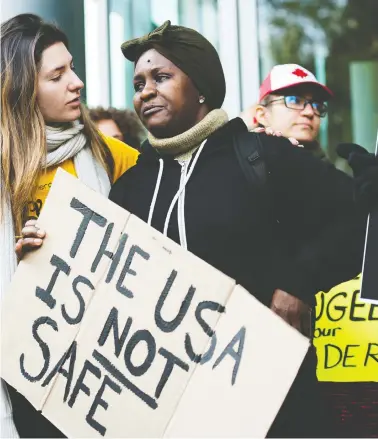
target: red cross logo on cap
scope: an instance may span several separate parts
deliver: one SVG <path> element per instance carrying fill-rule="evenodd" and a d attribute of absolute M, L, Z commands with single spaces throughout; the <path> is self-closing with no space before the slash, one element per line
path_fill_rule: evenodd
<path fill-rule="evenodd" d="M 304 78 L 308 76 L 308 74 L 304 71 L 301 69 L 298 68 L 296 69 L 291 73 L 301 78 Z"/>

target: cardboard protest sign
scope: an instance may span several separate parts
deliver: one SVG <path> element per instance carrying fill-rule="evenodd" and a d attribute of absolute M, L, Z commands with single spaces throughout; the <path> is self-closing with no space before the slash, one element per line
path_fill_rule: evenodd
<path fill-rule="evenodd" d="M 318 362 L 317 376 L 320 381 L 363 382 L 373 381 L 378 382 L 378 305 L 362 301 L 360 297 L 361 275 L 356 278 L 335 287 L 326 293 L 317 294 L 316 323 L 316 328 L 314 332 L 314 344 L 317 350 Z"/>
<path fill-rule="evenodd" d="M 59 170 L 38 222 L 48 232 L 42 249 L 30 254 L 20 263 L 10 289 L 2 303 L 2 377 L 20 392 L 68 437 L 159 437 L 265 435 L 290 387 L 308 348 L 308 341 L 226 276 L 133 216 L 84 186 L 75 178 Z"/>
<path fill-rule="evenodd" d="M 90 276 L 90 283 L 79 277 L 83 274 L 81 266 L 90 273 L 89 259 L 97 253 L 105 229 L 104 218 L 109 217 L 118 218 L 114 233 L 119 235 L 125 226 L 129 216 L 127 212 L 112 203 L 104 203 L 102 197 L 92 197 L 91 208 L 98 213 L 90 219 L 91 212 L 78 201 L 93 193 L 83 185 L 78 184 L 60 171 L 57 185 L 53 185 L 46 203 L 48 207 L 43 212 L 38 221 L 41 227 L 49 231 L 41 250 L 27 255 L 21 263 L 13 278 L 11 290 L 5 297 L 2 306 L 2 375 L 7 377 L 10 383 L 18 383 L 21 377 L 22 388 L 15 387 L 40 411 L 55 381 L 49 379 L 47 369 L 56 364 L 68 349 L 77 335 L 84 311 L 92 297 L 95 288 L 108 264 L 103 260 L 98 270 Z M 86 241 L 86 252 L 77 251 L 83 237 L 81 225 L 88 223 L 87 233 L 90 233 L 91 239 Z M 115 249 L 118 239 L 114 237 L 112 244 Z"/>
<path fill-rule="evenodd" d="M 196 320 L 196 316 L 205 319 L 208 327 L 215 327 L 227 299 L 235 286 L 235 282 L 170 241 L 135 217 L 131 217 L 124 231 L 128 238 L 113 279 L 119 278 L 130 254 L 137 248 L 124 283 L 128 290 L 128 297 L 118 292 L 115 283 L 102 283 L 88 310 L 77 338 L 77 349 L 72 382 L 81 382 L 78 378 L 86 361 L 89 368 L 83 383 L 90 388 L 90 398 L 78 386 L 78 394 L 73 386 L 68 404 L 62 406 L 62 397 L 67 387 L 67 380 L 60 376 L 43 411 L 58 427 L 73 423 L 77 426 L 75 436 L 92 436 L 94 429 L 109 436 L 142 437 L 162 436 L 175 408 L 187 385 L 196 364 L 190 360 L 203 353 L 210 337 Z M 85 414 L 91 413 L 96 395 L 102 385 L 106 385 L 105 393 L 107 402 L 113 409 L 105 411 L 99 407 L 88 422 L 83 422 Z M 71 363 L 67 361 L 65 365 L 68 370 Z"/>
<path fill-rule="evenodd" d="M 282 396 L 288 392 L 303 358 L 303 351 L 291 349 L 296 344 L 300 344 L 304 341 L 301 334 L 289 326 L 240 286 L 236 286 L 226 305 L 226 313 L 222 315 L 215 330 L 215 343 L 213 359 L 203 366 L 197 368 L 175 413 L 166 433 L 166 437 L 265 437 L 272 422 L 271 411 L 277 413 L 282 403 Z M 291 348 L 286 342 L 291 339 Z M 308 349 L 308 341 L 303 348 Z M 281 374 L 285 369 L 285 377 Z M 234 334 L 231 340 L 229 334 Z"/>

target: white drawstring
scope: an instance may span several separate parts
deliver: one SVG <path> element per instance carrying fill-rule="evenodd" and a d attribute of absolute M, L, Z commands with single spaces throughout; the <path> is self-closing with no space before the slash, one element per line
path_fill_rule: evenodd
<path fill-rule="evenodd" d="M 157 181 L 156 183 L 154 192 L 149 211 L 148 219 L 147 223 L 151 226 L 151 223 L 156 201 L 160 186 L 163 172 L 164 165 L 164 161 L 160 157 L 159 162 L 159 169 Z"/>
<path fill-rule="evenodd" d="M 181 195 L 178 199 L 177 212 L 177 216 L 179 236 L 180 242 L 182 247 L 187 250 L 186 230 L 185 223 L 185 196 L 186 190 L 184 185 Z M 180 187 L 182 181 L 186 178 L 190 158 L 179 163 L 182 167 L 182 174 L 180 180 Z"/>
<path fill-rule="evenodd" d="M 180 242 L 183 248 L 187 249 L 187 244 L 184 209 L 185 203 L 185 187 L 189 180 L 194 170 L 196 164 L 205 144 L 206 140 L 204 140 L 201 144 L 193 160 L 193 162 L 188 174 L 186 174 L 188 168 L 186 161 L 183 167 L 183 175 L 181 175 L 179 188 L 172 200 L 171 204 L 168 210 L 164 226 L 163 234 L 167 237 L 167 232 L 172 212 L 177 201 L 180 199 L 178 211 L 178 223 Z M 160 158 L 159 161 L 159 170 L 154 192 L 149 211 L 147 224 L 151 226 L 152 218 L 156 203 L 158 193 L 160 188 L 163 172 L 164 164 L 164 160 Z"/>
<path fill-rule="evenodd" d="M 173 199 L 169 208 L 165 222 L 163 234 L 166 236 L 171 215 L 175 205 L 178 199 L 184 191 L 185 187 L 189 180 L 194 170 L 196 164 L 205 144 L 206 138 L 201 144 L 195 157 L 194 157 L 192 165 L 188 174 L 184 176 L 184 179 L 180 179 L 180 186 Z M 183 247 L 187 249 L 186 243 L 186 239 L 185 220 L 183 214 L 182 220 L 182 224 L 183 228 L 182 232 L 182 236 L 180 236 L 180 242 Z M 186 167 L 185 169 L 185 175 L 186 173 Z M 179 222 L 179 228 L 180 226 L 180 220 Z"/>

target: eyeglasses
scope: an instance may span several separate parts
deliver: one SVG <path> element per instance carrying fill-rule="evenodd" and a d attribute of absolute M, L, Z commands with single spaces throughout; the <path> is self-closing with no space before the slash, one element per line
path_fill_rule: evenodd
<path fill-rule="evenodd" d="M 269 105 L 274 102 L 283 100 L 285 105 L 288 109 L 299 110 L 303 110 L 309 103 L 313 109 L 315 114 L 321 117 L 325 117 L 328 111 L 328 108 L 326 103 L 313 100 L 309 100 L 299 96 L 285 96 L 271 101 L 266 105 Z"/>

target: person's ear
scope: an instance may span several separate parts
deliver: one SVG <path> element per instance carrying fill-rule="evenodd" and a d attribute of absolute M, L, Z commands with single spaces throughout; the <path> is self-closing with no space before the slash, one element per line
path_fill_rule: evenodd
<path fill-rule="evenodd" d="M 255 108 L 255 118 L 257 122 L 258 125 L 261 125 L 265 127 L 269 126 L 268 115 L 268 111 L 266 107 L 260 104 L 257 104 Z"/>
<path fill-rule="evenodd" d="M 239 116 L 244 122 L 247 126 L 249 130 L 252 130 L 258 127 L 258 125 L 255 115 L 256 117 L 256 104 L 249 107 L 242 112 Z"/>

